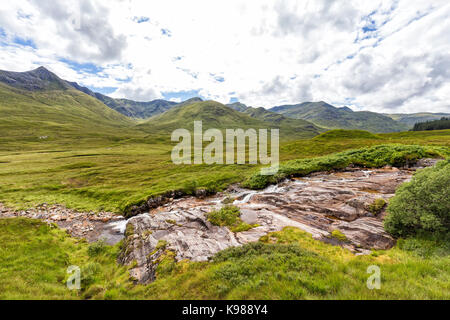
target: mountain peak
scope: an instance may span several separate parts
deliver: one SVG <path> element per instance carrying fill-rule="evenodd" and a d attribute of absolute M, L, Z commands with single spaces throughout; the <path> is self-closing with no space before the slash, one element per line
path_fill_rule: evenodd
<path fill-rule="evenodd" d="M 203 102 L 203 100 L 202 99 L 198 97 L 194 97 L 194 98 L 189 99 L 176 105 L 178 107 L 186 106 L 192 104 L 199 102 Z"/>
<path fill-rule="evenodd" d="M 43 80 L 58 81 L 64 81 L 61 79 L 55 74 L 50 71 L 46 68 L 42 66 L 40 66 L 40 67 L 34 70 L 28 72 L 24 72 L 27 73 L 32 74 Z"/>
<path fill-rule="evenodd" d="M 50 71 L 46 68 L 43 66 L 41 66 L 37 68 L 33 71 L 45 71 L 50 73 Z"/>
<path fill-rule="evenodd" d="M 70 89 L 71 85 L 65 81 L 59 78 L 58 76 L 42 66 L 38 68 L 30 71 L 24 72 L 20 72 L 0 71 L 0 82 L 4 83 L 12 87 L 13 87 L 30 91 L 59 90 L 63 90 Z"/>
<path fill-rule="evenodd" d="M 237 111 L 242 112 L 246 111 L 249 107 L 244 104 L 243 104 L 239 102 L 234 102 L 236 103 L 228 104 L 227 106 Z"/>
<path fill-rule="evenodd" d="M 203 99 L 202 99 L 198 97 L 194 97 L 194 98 L 189 99 L 184 102 L 193 102 L 191 103 L 198 102 L 203 102 Z"/>
<path fill-rule="evenodd" d="M 350 108 L 346 106 L 339 108 L 339 110 L 350 112 L 352 112 L 354 111 Z"/>

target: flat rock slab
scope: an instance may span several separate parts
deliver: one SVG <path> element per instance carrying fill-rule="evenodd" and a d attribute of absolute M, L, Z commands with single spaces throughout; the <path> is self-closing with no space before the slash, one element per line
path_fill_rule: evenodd
<path fill-rule="evenodd" d="M 381 198 L 388 202 L 400 184 L 411 179 L 414 169 L 387 168 L 370 170 L 350 168 L 346 171 L 331 173 L 317 173 L 305 178 L 289 180 L 261 191 L 247 190 L 234 186 L 225 193 L 204 199 L 188 198 L 176 200 L 150 212 L 130 219 L 128 223 L 128 233 L 120 260 L 123 264 L 136 265 L 131 271 L 131 275 L 140 283 L 146 283 L 155 280 L 155 271 L 162 255 L 169 250 L 173 252 L 177 260 L 205 261 L 224 249 L 257 241 L 263 236 L 290 226 L 298 228 L 311 234 L 316 239 L 342 246 L 358 254 L 368 253 L 372 249 L 389 249 L 395 244 L 394 239 L 384 231 L 383 222 L 384 211 L 374 215 L 369 209 L 376 199 Z M 245 232 L 233 233 L 227 228 L 214 226 L 207 219 L 207 213 L 221 208 L 224 201 L 231 199 L 236 199 L 233 204 L 241 209 L 241 219 L 246 223 L 259 226 Z M 334 238 L 331 233 L 337 229 L 344 237 Z"/>
<path fill-rule="evenodd" d="M 66 231 L 72 236 L 78 238 L 85 238 L 90 242 L 94 242 L 103 239 L 107 243 L 112 245 L 117 243 L 124 238 L 124 232 L 126 221 L 123 217 L 113 213 L 107 212 L 81 212 L 63 207 L 65 206 L 43 204 L 36 207 L 21 211 L 8 208 L 0 203 L 0 218 L 12 218 L 21 217 L 40 220 L 50 224 L 55 224 Z"/>

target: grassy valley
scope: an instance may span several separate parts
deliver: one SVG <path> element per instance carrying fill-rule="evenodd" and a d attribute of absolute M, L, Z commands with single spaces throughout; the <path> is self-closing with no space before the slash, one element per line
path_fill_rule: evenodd
<path fill-rule="evenodd" d="M 12 208 L 25 209 L 44 203 L 57 204 L 85 211 L 109 211 L 122 214 L 133 205 L 137 205 L 150 198 L 177 189 L 189 194 L 200 188 L 214 193 L 238 182 L 256 190 L 290 176 L 303 176 L 313 172 L 340 169 L 351 164 L 370 167 L 398 165 L 424 157 L 448 158 L 450 154 L 450 130 L 380 133 L 374 132 L 402 130 L 391 122 L 368 113 L 352 113 L 346 109 L 336 112 L 355 115 L 339 118 L 345 128 L 361 128 L 365 122 L 369 131 L 336 129 L 324 132 L 331 120 L 325 117 L 323 122 L 300 118 L 282 108 L 274 110 L 284 114 L 237 105 L 231 108 L 217 102 L 193 100 L 172 107 L 164 113 L 139 122 L 111 109 L 98 99 L 72 87 L 41 70 L 29 79 L 26 74 L 26 86 L 10 82 L 16 75 L 9 75 L 0 86 L 0 202 Z M 291 228 L 264 236 L 257 242 L 219 252 L 208 262 L 175 262 L 173 253 L 164 251 L 157 268 L 157 280 L 149 285 L 136 285 L 129 277 L 129 267 L 119 265 L 116 260 L 125 243 L 112 246 L 73 238 L 55 226 L 24 218 L 0 219 L 0 274 L 0 299 L 449 299 L 449 242 L 423 233 L 400 239 L 392 250 L 373 250 L 369 255 L 357 256 L 346 249 L 317 241 L 299 229 Z M 281 133 L 280 157 L 282 162 L 279 174 L 273 177 L 260 177 L 258 165 L 175 165 L 171 160 L 171 151 L 175 143 L 170 141 L 171 131 L 181 128 L 192 130 L 193 122 L 203 120 L 203 129 L 252 128 L 279 128 Z M 253 228 L 241 222 L 238 212 L 226 209 L 214 213 L 209 219 L 219 225 L 229 225 L 235 230 Z M 81 292 L 71 292 L 65 288 L 66 268 L 71 265 L 80 265 L 83 274 Z M 383 290 L 367 290 L 367 267 L 375 264 L 382 268 Z M 409 194 L 427 194 L 413 187 L 406 187 L 391 212 L 401 210 Z M 441 183 L 445 175 L 431 170 L 425 172 Z M 426 209 L 430 198 L 415 203 Z M 232 211 L 234 219 L 228 224 L 227 211 Z M 421 185 L 424 178 L 419 174 L 415 184 Z M 401 223 L 394 223 L 395 231 L 405 226 Z"/>

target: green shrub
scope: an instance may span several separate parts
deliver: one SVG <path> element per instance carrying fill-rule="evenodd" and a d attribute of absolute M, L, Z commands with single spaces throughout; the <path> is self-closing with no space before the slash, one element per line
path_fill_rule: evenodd
<path fill-rule="evenodd" d="M 347 242 L 348 240 L 346 236 L 340 231 L 338 230 L 334 230 L 333 232 L 332 230 L 331 237 L 338 240 L 342 242 Z"/>
<path fill-rule="evenodd" d="M 397 241 L 397 245 L 401 250 L 413 252 L 415 254 L 423 258 L 438 257 L 445 257 L 450 255 L 450 238 L 444 239 L 442 237 L 431 235 L 425 235 L 425 236 L 405 238 L 406 239 L 400 239 Z"/>
<path fill-rule="evenodd" d="M 210 212 L 207 217 L 210 222 L 214 225 L 219 226 L 225 226 L 229 227 L 231 231 L 236 233 L 241 232 L 247 231 L 257 226 L 255 225 L 250 225 L 243 222 L 240 218 L 241 213 L 238 207 L 228 205 L 217 211 Z"/>
<path fill-rule="evenodd" d="M 168 242 L 164 240 L 159 240 L 156 247 L 155 246 L 155 250 L 165 249 L 168 245 Z"/>
<path fill-rule="evenodd" d="M 395 197 L 391 199 L 390 203 L 387 209 L 388 213 L 384 223 L 385 229 L 394 236 L 407 236 L 419 234 L 432 234 L 445 236 L 449 232 L 450 222 L 450 160 L 440 161 L 435 167 L 420 170 L 414 176 L 412 181 L 401 186 L 398 190 Z"/>
<path fill-rule="evenodd" d="M 94 257 L 104 253 L 107 251 L 107 245 L 104 240 L 100 240 L 96 242 L 89 245 L 88 249 L 88 253 L 89 257 Z"/>
<path fill-rule="evenodd" d="M 182 189 L 185 194 L 190 195 L 194 195 L 196 190 L 197 190 L 198 186 L 198 182 L 194 180 L 190 181 L 185 182 Z"/>
<path fill-rule="evenodd" d="M 377 215 L 380 214 L 383 209 L 386 205 L 386 201 L 382 198 L 377 198 L 369 207 L 369 213 L 370 211 L 373 215 Z"/>
<path fill-rule="evenodd" d="M 213 225 L 220 226 L 232 226 L 236 224 L 237 223 L 241 213 L 240 212 L 239 208 L 238 208 L 234 206 L 226 206 L 217 211 L 210 212 L 208 215 L 208 219 Z"/>
<path fill-rule="evenodd" d="M 90 262 L 81 268 L 81 285 L 83 289 L 85 289 L 89 287 L 96 282 L 97 279 L 101 270 L 101 266 L 99 263 L 95 262 Z"/>
<path fill-rule="evenodd" d="M 119 289 L 116 288 L 112 288 L 105 292 L 104 297 L 105 300 L 116 300 L 120 297 L 120 293 Z"/>

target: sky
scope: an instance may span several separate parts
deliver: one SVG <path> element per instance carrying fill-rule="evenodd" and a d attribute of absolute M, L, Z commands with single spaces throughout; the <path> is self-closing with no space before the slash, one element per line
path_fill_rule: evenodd
<path fill-rule="evenodd" d="M 64 79 L 76 82 L 91 89 L 114 97 L 145 101 L 160 99 L 179 101 L 198 96 L 204 99 L 227 103 L 239 101 L 250 106 L 266 108 L 309 101 L 324 101 L 337 106 L 348 106 L 357 111 L 364 110 L 391 113 L 432 112 L 450 112 L 450 3 L 446 0 L 386 0 L 356 1 L 313 0 L 309 1 L 281 0 L 170 0 L 158 1 L 136 0 L 17 0 L 3 2 L 0 8 L 0 69 L 12 71 L 25 71 L 44 66 Z"/>

